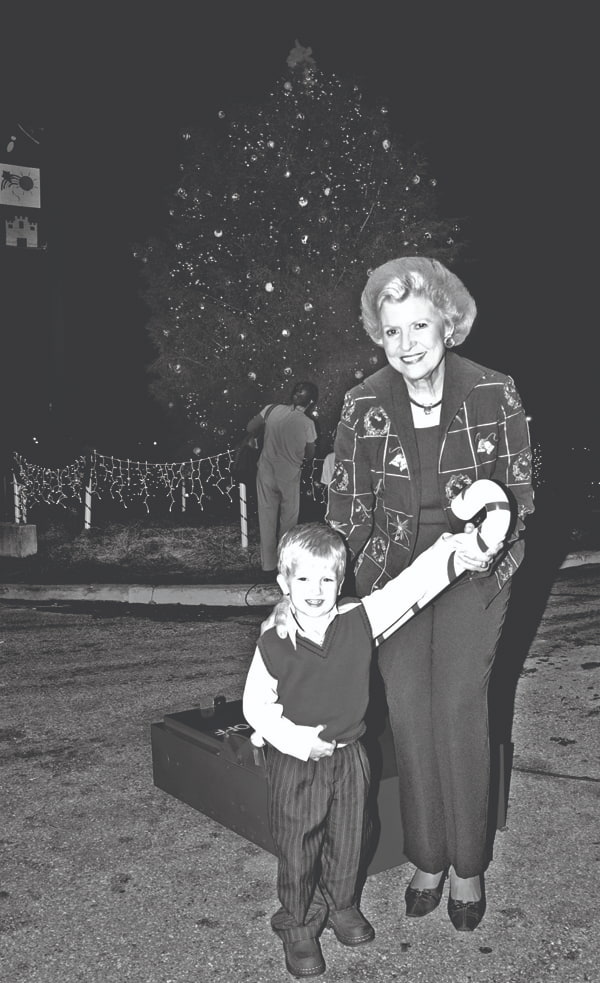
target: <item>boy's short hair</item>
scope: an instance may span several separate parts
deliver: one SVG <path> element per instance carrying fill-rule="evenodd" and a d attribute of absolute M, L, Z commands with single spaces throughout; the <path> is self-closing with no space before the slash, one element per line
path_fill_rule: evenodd
<path fill-rule="evenodd" d="M 297 525 L 283 534 L 278 547 L 278 569 L 280 574 L 287 578 L 293 573 L 294 566 L 299 554 L 305 553 L 332 563 L 341 584 L 345 574 L 347 554 L 342 536 L 325 523 L 306 523 Z"/>

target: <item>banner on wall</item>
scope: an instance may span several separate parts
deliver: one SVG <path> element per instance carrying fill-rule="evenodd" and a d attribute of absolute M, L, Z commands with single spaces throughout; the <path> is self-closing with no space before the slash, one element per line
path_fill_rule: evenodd
<path fill-rule="evenodd" d="M 12 163 L 0 163 L 0 204 L 3 205 L 36 208 L 41 208 L 40 183 L 40 172 L 39 168 L 20 165 Z"/>

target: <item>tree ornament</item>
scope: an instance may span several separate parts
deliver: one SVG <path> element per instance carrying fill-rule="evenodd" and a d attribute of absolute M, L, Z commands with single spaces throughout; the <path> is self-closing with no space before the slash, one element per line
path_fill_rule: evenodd
<path fill-rule="evenodd" d="M 292 373 L 292 368 L 288 366 L 287 365 L 284 369 L 284 373 L 286 376 L 290 376 Z"/>
<path fill-rule="evenodd" d="M 193 449 L 193 454 L 196 456 L 200 456 L 201 452 L 201 448 L 199 446 L 195 446 Z"/>
<path fill-rule="evenodd" d="M 364 378 L 365 374 L 363 370 L 361 369 L 356 369 L 354 373 L 355 378 L 360 381 Z"/>
<path fill-rule="evenodd" d="M 268 292 L 273 292 L 274 288 L 274 286 L 272 282 L 267 282 L 265 285 L 265 290 Z"/>
<path fill-rule="evenodd" d="M 146 267 L 137 256 L 136 267 L 146 287 L 144 297 L 151 311 L 147 329 L 155 348 L 153 391 L 166 408 L 168 399 L 188 416 L 188 425 L 197 429 L 199 418 L 207 421 L 202 454 L 223 450 L 245 424 L 250 390 L 277 398 L 288 382 L 283 367 L 292 367 L 291 375 L 316 371 L 331 381 L 322 394 L 321 415 L 328 433 L 335 424 L 347 379 L 360 369 L 367 376 L 382 364 L 356 321 L 354 306 L 365 279 L 366 256 L 377 267 L 392 247 L 407 255 L 431 252 L 442 260 L 454 252 L 452 222 L 438 216 L 430 169 L 421 152 L 398 138 L 380 99 L 370 106 L 358 86 L 315 71 L 307 52 L 299 56 L 289 74 L 274 85 L 261 104 L 244 106 L 236 119 L 228 107 L 214 109 L 218 125 L 177 127 L 176 136 L 184 146 L 173 164 L 172 194 L 164 209 L 164 229 Z M 187 391 L 194 392 L 193 402 L 187 403 Z M 223 441 L 218 427 L 228 429 Z M 414 184 L 425 185 L 421 196 Z M 192 432 L 187 448 L 196 442 Z M 306 220 L 298 222 L 299 208 Z"/>

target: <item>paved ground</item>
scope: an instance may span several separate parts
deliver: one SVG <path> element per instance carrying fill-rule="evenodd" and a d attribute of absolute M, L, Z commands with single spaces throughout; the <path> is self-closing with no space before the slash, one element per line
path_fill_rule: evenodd
<path fill-rule="evenodd" d="M 249 577 L 245 583 L 207 584 L 190 583 L 186 584 L 106 583 L 26 583 L 20 582 L 0 583 L 0 600 L 25 600 L 35 602 L 48 600 L 59 601 L 111 602 L 116 603 L 162 605 L 202 605 L 222 607 L 236 606 L 249 607 L 263 606 L 275 602 L 281 593 L 275 585 L 253 582 Z M 600 550 L 580 550 L 569 553 L 562 562 L 559 569 L 564 570 L 574 567 L 600 564 Z"/>
<path fill-rule="evenodd" d="M 0 600 L 0 777 L 3 808 L 0 958 L 6 983 L 63 983 L 128 981 L 142 983 L 276 983 L 290 978 L 283 967 L 280 945 L 269 929 L 269 916 L 276 904 L 274 857 L 158 789 L 152 783 L 150 725 L 166 713 L 209 704 L 216 693 L 238 699 L 264 608 L 68 603 L 40 598 L 36 601 Z M 589 564 L 563 569 L 522 569 L 500 671 L 494 680 L 494 727 L 515 743 L 506 828 L 496 834 L 494 857 L 486 878 L 489 909 L 479 929 L 470 936 L 454 932 L 443 905 L 427 919 L 410 921 L 403 916 L 402 894 L 412 871 L 406 864 L 369 877 L 365 886 L 362 906 L 376 927 L 377 939 L 368 947 L 346 951 L 328 932 L 323 943 L 331 983 L 388 983 L 391 979 L 430 983 L 534 983 L 600 981 L 599 805 L 600 793 L 600 567 Z"/>

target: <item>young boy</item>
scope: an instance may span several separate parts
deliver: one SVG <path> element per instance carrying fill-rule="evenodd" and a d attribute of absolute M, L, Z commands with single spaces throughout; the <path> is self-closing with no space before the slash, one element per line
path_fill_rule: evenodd
<path fill-rule="evenodd" d="M 374 642 L 398 627 L 466 568 L 459 557 L 462 549 L 482 555 L 472 534 L 445 535 L 384 587 L 361 600 L 349 598 L 337 603 L 346 568 L 346 548 L 340 535 L 324 524 L 313 523 L 296 526 L 283 535 L 278 548 L 278 583 L 290 603 L 288 636 L 280 638 L 273 626 L 260 637 L 246 680 L 243 698 L 244 717 L 255 730 L 251 740 L 259 746 L 267 742 L 266 764 L 269 792 L 269 823 L 278 856 L 278 894 L 281 906 L 270 923 L 283 942 L 287 970 L 296 977 L 317 976 L 326 970 L 318 938 L 324 927 L 331 927 L 339 942 L 350 947 L 371 941 L 376 933 L 357 906 L 357 884 L 365 837 L 369 763 L 360 739 L 365 730 L 364 718 L 368 703 L 370 666 Z"/>

